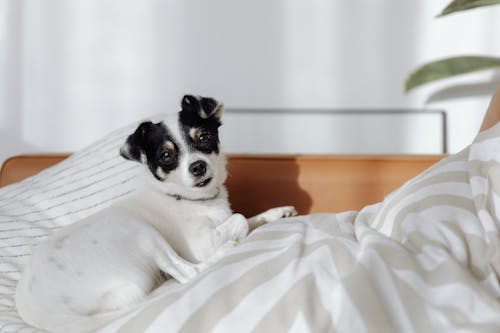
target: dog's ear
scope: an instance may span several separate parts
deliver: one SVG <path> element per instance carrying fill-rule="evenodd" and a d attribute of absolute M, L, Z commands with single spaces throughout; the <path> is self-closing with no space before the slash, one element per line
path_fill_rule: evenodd
<path fill-rule="evenodd" d="M 120 149 L 120 155 L 126 159 L 141 162 L 141 154 L 143 153 L 144 141 L 146 134 L 152 129 L 154 125 L 152 122 L 148 121 L 149 122 L 144 122 L 140 124 L 134 133 L 129 136 L 124 144 Z"/>
<path fill-rule="evenodd" d="M 204 97 L 189 95 L 185 95 L 182 99 L 181 105 L 182 107 L 182 111 L 196 114 L 203 119 L 207 119 L 212 117 L 218 120 L 220 120 L 224 109 L 223 104 L 219 102 L 213 98 L 209 97 Z"/>

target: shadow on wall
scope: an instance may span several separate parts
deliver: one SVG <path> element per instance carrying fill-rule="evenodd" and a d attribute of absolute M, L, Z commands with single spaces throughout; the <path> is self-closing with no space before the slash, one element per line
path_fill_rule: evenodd
<path fill-rule="evenodd" d="M 248 157 L 233 155 L 229 157 L 228 170 L 230 176 L 226 182 L 233 211 L 241 213 L 248 217 L 252 216 L 273 207 L 288 205 L 294 205 L 300 214 L 327 212 L 339 212 L 359 210 L 367 205 L 382 201 L 386 195 L 390 193 L 434 163 L 441 159 L 441 155 L 429 156 L 307 156 Z"/>
<path fill-rule="evenodd" d="M 477 82 L 468 84 L 457 84 L 440 89 L 430 95 L 426 100 L 426 104 L 436 102 L 440 102 L 453 99 L 459 99 L 482 96 L 491 96 L 497 87 L 500 86 L 500 71 L 495 71 L 491 77 L 487 80 L 481 82 Z"/>
<path fill-rule="evenodd" d="M 302 189 L 299 185 L 299 166 L 296 162 L 293 157 L 287 158 L 278 158 L 274 159 L 269 156 L 261 159 L 254 157 L 233 156 L 228 158 L 228 177 L 226 184 L 229 194 L 229 200 L 233 211 L 240 213 L 247 217 L 251 217 L 268 209 L 275 207 L 293 205 L 297 210 L 299 214 L 306 214 L 310 212 L 312 205 L 312 199 L 307 192 Z"/>

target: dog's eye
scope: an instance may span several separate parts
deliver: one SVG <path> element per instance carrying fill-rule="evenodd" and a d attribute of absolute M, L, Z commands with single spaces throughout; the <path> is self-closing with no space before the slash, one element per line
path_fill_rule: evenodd
<path fill-rule="evenodd" d="M 169 162 L 173 157 L 173 151 L 169 150 L 164 150 L 166 151 L 162 151 L 160 155 L 160 160 L 163 162 Z"/>
<path fill-rule="evenodd" d="M 211 138 L 211 134 L 207 132 L 201 132 L 199 135 L 198 140 L 201 144 L 210 142 Z"/>

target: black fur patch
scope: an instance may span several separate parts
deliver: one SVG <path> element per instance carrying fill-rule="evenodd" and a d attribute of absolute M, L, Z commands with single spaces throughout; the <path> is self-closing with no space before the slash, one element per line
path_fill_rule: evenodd
<path fill-rule="evenodd" d="M 119 152 L 124 158 L 141 162 L 141 153 L 145 155 L 147 160 L 147 164 L 152 173 L 157 179 L 162 180 L 162 177 L 157 172 L 158 166 L 162 169 L 164 173 L 168 173 L 178 167 L 180 151 L 179 147 L 166 127 L 162 122 L 155 124 L 151 122 L 144 122 L 138 127 L 134 133 L 127 138 L 126 145 L 127 149 L 123 149 Z M 171 142 L 173 146 L 172 150 L 164 144 Z"/>
<path fill-rule="evenodd" d="M 186 141 L 190 149 L 200 151 L 207 154 L 214 153 L 219 153 L 219 142 L 218 129 L 222 124 L 220 120 L 222 109 L 222 105 L 212 98 L 202 97 L 197 97 L 190 95 L 185 95 L 182 100 L 182 109 L 179 115 L 179 121 Z M 195 129 L 200 135 L 203 134 L 207 140 L 199 140 L 199 137 L 192 138 L 190 134 L 191 129 Z"/>

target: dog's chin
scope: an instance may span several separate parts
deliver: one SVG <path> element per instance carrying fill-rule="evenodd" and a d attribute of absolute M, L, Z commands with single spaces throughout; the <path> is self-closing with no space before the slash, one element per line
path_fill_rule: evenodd
<path fill-rule="evenodd" d="M 161 187 L 161 191 L 167 194 L 174 195 L 179 195 L 183 197 L 194 199 L 199 199 L 212 197 L 217 195 L 220 191 L 222 184 L 216 177 L 208 177 L 201 180 L 195 180 L 188 184 L 183 184 L 171 182 L 167 180 L 162 182 L 158 182 L 157 186 Z"/>
<path fill-rule="evenodd" d="M 194 181 L 192 185 L 191 184 L 190 189 L 193 193 L 202 194 L 214 195 L 220 188 L 221 184 L 218 180 L 217 178 L 212 176 L 213 177 L 208 177 L 203 179 Z"/>

